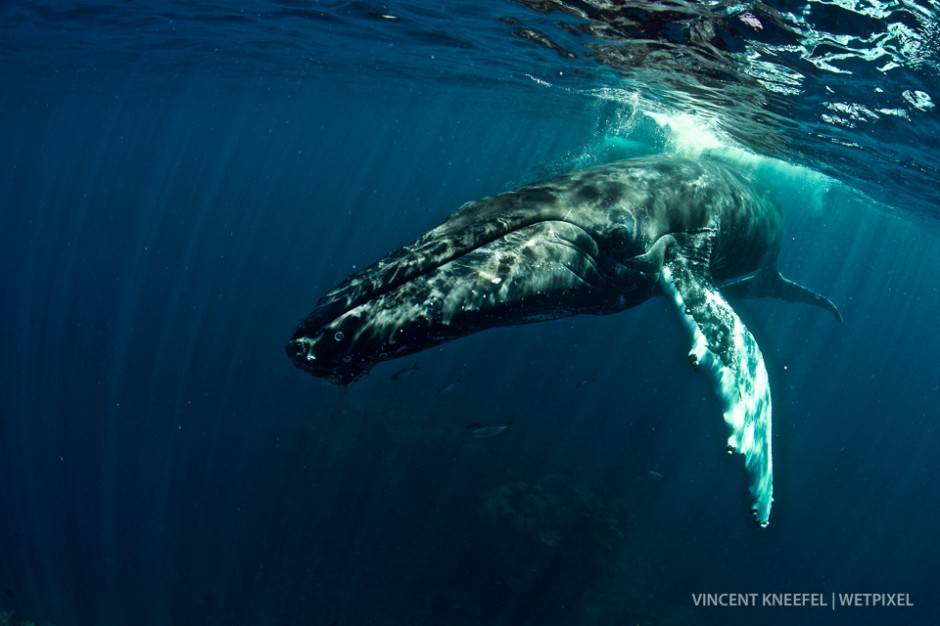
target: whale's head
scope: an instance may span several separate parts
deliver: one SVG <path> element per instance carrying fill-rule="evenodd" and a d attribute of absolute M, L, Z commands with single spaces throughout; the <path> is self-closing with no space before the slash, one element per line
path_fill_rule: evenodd
<path fill-rule="evenodd" d="M 377 362 L 407 355 L 485 328 L 561 318 L 580 313 L 609 313 L 631 307 L 651 296 L 662 264 L 648 250 L 648 240 L 655 240 L 655 231 L 639 239 L 635 230 L 634 202 L 621 180 L 587 173 L 522 188 L 465 205 L 438 227 L 371 266 L 351 276 L 321 298 L 316 307 L 296 329 L 285 350 L 297 367 L 343 386 L 367 373 Z"/>

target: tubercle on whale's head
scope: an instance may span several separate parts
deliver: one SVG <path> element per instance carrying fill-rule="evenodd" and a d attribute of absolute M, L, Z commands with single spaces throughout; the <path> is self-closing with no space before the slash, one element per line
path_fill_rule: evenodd
<path fill-rule="evenodd" d="M 298 368 L 306 371 L 317 377 L 325 379 L 337 385 L 345 386 L 367 374 L 371 368 L 373 364 L 359 360 L 354 362 L 349 354 L 333 356 L 327 352 L 328 343 L 318 346 L 322 339 L 304 337 L 297 337 L 290 340 L 285 348 L 288 355 Z M 344 339 L 340 330 L 333 337 L 339 343 Z"/>

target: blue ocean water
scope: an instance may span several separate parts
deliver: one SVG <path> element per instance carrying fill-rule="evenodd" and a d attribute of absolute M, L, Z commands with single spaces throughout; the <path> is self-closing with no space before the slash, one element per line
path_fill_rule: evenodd
<path fill-rule="evenodd" d="M 305 2 L 9 2 L 0 7 L 0 329 L 0 610 L 56 625 L 180 624 L 436 624 L 937 623 L 940 551 L 932 539 L 938 514 L 940 380 L 938 197 L 938 11 L 928 0 L 773 2 Z M 720 154 L 770 187 L 788 216 L 780 267 L 785 274 L 826 294 L 842 309 L 844 324 L 811 307 L 769 299 L 734 303 L 764 352 L 774 394 L 775 505 L 769 529 L 754 528 L 739 459 L 724 454 L 725 427 L 708 383 L 686 365 L 687 343 L 662 298 L 620 314 L 493 329 L 375 369 L 367 379 L 342 389 L 305 376 L 284 357 L 284 341 L 321 294 L 348 275 L 436 225 L 462 203 L 579 167 L 650 153 Z M 828 607 L 697 607 L 696 593 L 821 593 Z M 838 593 L 905 593 L 914 607 L 844 607 Z M 468 436 L 467 423 L 504 424 L 514 427 L 492 439 Z M 418 370 L 394 381 L 393 374 L 417 361 Z"/>

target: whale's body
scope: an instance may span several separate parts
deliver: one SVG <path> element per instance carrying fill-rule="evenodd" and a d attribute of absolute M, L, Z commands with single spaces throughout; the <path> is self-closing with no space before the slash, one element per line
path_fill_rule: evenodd
<path fill-rule="evenodd" d="M 489 327 L 555 319 L 583 313 L 608 314 L 631 308 L 656 295 L 667 296 L 691 339 L 690 364 L 707 372 L 724 404 L 724 417 L 732 429 L 728 447 L 745 455 L 756 521 L 766 526 L 772 502 L 771 402 L 766 370 L 757 344 L 724 296 L 771 296 L 821 305 L 842 319 L 829 300 L 781 277 L 776 268 L 782 233 L 782 215 L 776 204 L 743 175 L 718 162 L 661 156 L 635 159 L 587 169 L 466 204 L 436 228 L 347 279 L 323 296 L 295 331 L 286 351 L 297 367 L 343 386 L 365 374 L 378 362 L 404 356 Z"/>

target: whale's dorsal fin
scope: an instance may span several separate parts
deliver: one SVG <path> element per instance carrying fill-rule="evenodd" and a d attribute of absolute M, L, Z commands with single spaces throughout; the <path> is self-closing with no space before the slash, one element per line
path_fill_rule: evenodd
<path fill-rule="evenodd" d="M 838 322 L 842 322 L 843 318 L 837 307 L 826 297 L 802 285 L 783 277 L 775 267 L 768 267 L 748 276 L 725 283 L 720 286 L 721 292 L 730 298 L 765 297 L 771 297 L 794 302 L 800 302 L 815 305 L 825 309 L 832 313 Z"/>
<path fill-rule="evenodd" d="M 755 521 L 762 526 L 767 526 L 772 502 L 772 456 L 771 452 L 772 414 L 770 386 L 762 355 L 754 338 L 714 284 L 708 264 L 716 231 L 712 227 L 699 230 L 673 234 L 675 241 L 667 254 L 661 275 L 662 289 L 674 307 L 680 321 L 689 333 L 692 343 L 689 359 L 694 368 L 700 369 L 709 375 L 724 406 L 724 418 L 731 429 L 727 447 L 744 455 L 749 478 Z"/>

